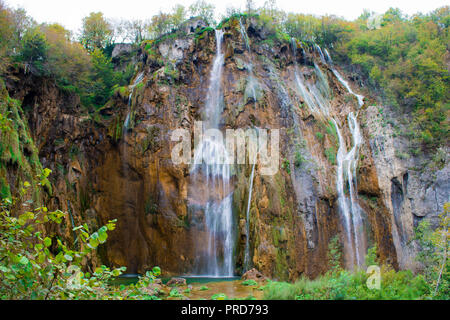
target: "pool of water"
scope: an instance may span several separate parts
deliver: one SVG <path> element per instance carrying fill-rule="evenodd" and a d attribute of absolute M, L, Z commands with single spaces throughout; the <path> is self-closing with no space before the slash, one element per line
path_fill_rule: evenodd
<path fill-rule="evenodd" d="M 200 276 L 183 276 L 179 277 L 182 278 L 186 279 L 187 284 L 204 284 L 214 282 L 230 282 L 235 281 L 240 279 L 241 278 L 237 276 L 233 277 L 220 277 Z M 168 277 L 167 281 L 171 279 L 169 278 Z M 165 283 L 164 279 L 163 278 L 163 283 Z"/>
<path fill-rule="evenodd" d="M 214 282 L 230 282 L 235 281 L 241 278 L 237 276 L 231 277 L 222 277 L 200 276 L 177 276 L 177 277 L 186 279 L 187 285 L 192 284 L 204 284 Z M 113 285 L 128 285 L 137 283 L 139 279 L 140 274 L 124 274 L 114 279 L 112 282 Z M 162 277 L 161 279 L 164 285 L 165 284 L 174 277 Z"/>
<path fill-rule="evenodd" d="M 229 299 L 238 298 L 254 297 L 261 300 L 263 293 L 261 289 L 261 283 L 253 286 L 246 286 L 242 284 L 243 281 L 238 277 L 222 277 L 200 276 L 179 276 L 177 277 L 186 279 L 187 286 L 178 287 L 179 292 L 184 294 L 184 298 L 193 299 L 191 300 L 211 299 L 214 294 L 221 293 L 225 294 Z M 112 284 L 117 286 L 135 284 L 139 278 L 139 274 L 125 274 L 118 277 L 112 281 Z M 164 277 L 160 280 L 165 284 L 173 277 Z M 181 298 L 175 298 L 167 297 L 168 300 L 177 300 Z M 166 295 L 167 295 L 171 288 L 166 288 Z M 189 291 L 185 291 L 188 287 L 189 286 Z"/>

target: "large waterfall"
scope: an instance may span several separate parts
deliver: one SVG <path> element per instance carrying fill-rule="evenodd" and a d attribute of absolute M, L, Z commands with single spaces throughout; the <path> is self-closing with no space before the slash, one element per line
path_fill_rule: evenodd
<path fill-rule="evenodd" d="M 204 207 L 204 220 L 207 237 L 207 243 L 199 244 L 200 254 L 197 264 L 197 271 L 201 275 L 219 277 L 233 276 L 234 268 L 233 252 L 234 248 L 234 228 L 232 206 L 232 200 L 233 194 L 230 182 L 231 175 L 227 149 L 222 140 L 206 135 L 196 147 L 194 158 L 195 163 L 192 169 L 192 174 L 194 178 L 202 179 L 206 186 L 206 203 Z M 210 75 L 209 85 L 205 108 L 204 121 L 205 129 L 219 129 L 220 120 L 223 109 L 223 96 L 221 82 L 224 60 L 224 55 L 221 50 L 223 38 L 223 30 L 216 30 L 216 52 Z"/>

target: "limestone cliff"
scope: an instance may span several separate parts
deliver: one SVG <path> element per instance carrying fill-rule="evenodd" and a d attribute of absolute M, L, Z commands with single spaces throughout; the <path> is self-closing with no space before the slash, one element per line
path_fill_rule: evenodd
<path fill-rule="evenodd" d="M 53 193 L 50 204 L 69 213 L 67 226 L 88 222 L 91 226 L 99 226 L 111 219 L 118 219 L 118 228 L 111 235 L 98 258 L 107 264 L 128 266 L 128 272 L 141 272 L 157 264 L 168 274 L 186 274 L 194 271 L 198 252 L 197 244 L 205 237 L 202 210 L 194 204 L 201 201 L 202 189 L 192 189 L 189 166 L 172 164 L 171 152 L 175 143 L 170 140 L 173 129 L 184 128 L 193 131 L 195 121 L 202 119 L 215 47 L 214 30 L 193 19 L 176 32 L 155 41 L 144 43 L 132 60 L 136 69 L 135 77 L 126 92 L 119 90 L 108 104 L 92 116 L 83 116 L 77 96 L 59 91 L 52 83 L 19 76 L 7 86 L 10 95 L 21 102 L 43 166 L 52 169 Z M 336 154 L 340 145 L 336 130 L 330 119 L 335 119 L 347 146 L 353 145 L 347 115 L 359 109 L 358 102 L 336 77 L 330 65 L 311 46 L 275 38 L 267 32 L 256 18 L 230 19 L 221 26 L 225 33 L 223 47 L 225 55 L 222 83 L 224 102 L 221 129 L 253 128 L 280 129 L 280 170 L 273 176 L 262 176 L 260 165 L 256 164 L 248 222 L 246 216 L 252 165 L 239 165 L 235 167 L 233 179 L 233 210 L 236 231 L 235 252 L 235 273 L 244 272 L 244 254 L 247 237 L 250 248 L 251 265 L 272 278 L 293 280 L 303 274 L 312 277 L 327 271 L 327 253 L 329 240 L 337 235 L 345 242 L 345 230 L 338 204 Z M 370 106 L 372 101 L 368 96 L 358 116 L 364 139 L 360 148 L 356 171 L 357 181 L 356 200 L 362 212 L 364 248 L 377 244 L 381 260 L 402 268 L 410 267 L 415 248 L 405 246 L 411 238 L 413 225 L 423 217 L 437 214 L 448 197 L 448 165 L 436 173 L 420 173 L 415 159 L 403 160 L 395 155 L 397 140 L 389 128 L 380 126 L 378 107 Z M 305 86 L 326 83 L 328 116 L 311 110 L 297 83 L 296 73 L 305 78 Z M 68 239 L 71 235 L 69 229 L 62 232 Z M 356 92 L 362 89 L 352 84 Z"/>

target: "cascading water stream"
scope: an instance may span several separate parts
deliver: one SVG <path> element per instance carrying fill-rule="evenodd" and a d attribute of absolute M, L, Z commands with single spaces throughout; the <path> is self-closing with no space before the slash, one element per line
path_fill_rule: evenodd
<path fill-rule="evenodd" d="M 319 45 L 315 44 L 314 46 L 316 51 L 318 52 L 322 62 L 325 64 L 326 64 L 326 61 L 322 51 Z"/>
<path fill-rule="evenodd" d="M 355 193 L 356 187 L 356 167 L 358 159 L 358 151 L 362 141 L 362 137 L 360 133 L 359 127 L 353 112 L 349 112 L 348 121 L 353 140 L 353 146 L 351 150 L 347 152 L 346 146 L 339 127 L 334 119 L 332 119 L 336 128 L 339 141 L 339 149 L 337 155 L 337 187 L 339 207 L 344 217 L 345 226 L 347 235 L 347 240 L 349 247 L 348 251 L 350 254 L 349 260 L 359 266 L 363 264 L 362 258 L 363 250 L 362 222 L 360 208 L 356 201 L 356 197 Z M 349 199 L 345 196 L 345 187 L 347 183 Z"/>
<path fill-rule="evenodd" d="M 306 104 L 312 112 L 328 116 L 330 106 L 328 101 L 329 93 L 329 87 L 325 77 L 318 67 L 319 66 L 315 65 L 315 71 L 317 75 L 318 83 L 314 83 L 312 84 L 305 81 L 302 74 L 300 74 L 297 62 L 295 61 L 295 66 L 294 73 L 297 86 L 300 90 L 300 94 L 303 98 Z M 296 53 L 297 46 L 294 38 L 291 39 L 293 50 L 294 57 Z"/>
<path fill-rule="evenodd" d="M 249 270 L 250 268 L 250 258 L 251 260 L 250 253 L 250 213 L 253 188 L 254 177 L 258 151 L 254 152 L 254 154 L 252 168 L 250 177 L 249 182 L 249 190 L 247 207 L 246 214 L 246 241 L 244 255 L 244 266 L 245 270 Z"/>
<path fill-rule="evenodd" d="M 144 76 L 144 72 L 142 72 L 138 74 L 132 84 L 132 85 L 129 86 L 130 92 L 128 100 L 128 110 L 124 123 L 123 127 L 125 128 L 124 133 L 126 132 L 129 127 L 130 118 L 131 114 L 131 109 L 132 97 L 135 89 L 138 84 L 143 80 Z"/>
<path fill-rule="evenodd" d="M 357 98 L 359 107 L 360 109 L 364 104 L 364 96 L 354 93 L 352 89 L 350 87 L 347 81 L 345 81 L 338 71 L 334 68 L 332 68 L 333 73 L 334 73 L 337 78 L 344 86 L 350 94 L 351 94 Z"/>
<path fill-rule="evenodd" d="M 245 29 L 245 27 L 242 22 L 242 21 L 241 17 L 239 20 L 240 28 L 241 35 L 245 43 L 247 50 L 250 51 L 250 48 L 249 41 L 247 33 Z"/>
<path fill-rule="evenodd" d="M 253 186 L 257 155 L 255 151 L 253 161 L 252 168 L 249 181 L 249 190 L 247 207 L 246 214 L 246 240 L 244 252 L 244 267 L 246 271 L 249 270 L 251 262 L 250 251 L 250 214 Z M 248 81 L 247 86 L 249 89 L 255 108 L 257 103 L 257 97 L 256 90 L 257 82 L 254 76 L 253 71 L 253 65 L 251 59 L 251 53 L 248 36 L 241 18 L 239 19 L 240 29 L 241 35 L 244 42 L 247 50 L 250 55 L 250 60 L 247 66 L 248 72 Z"/>
<path fill-rule="evenodd" d="M 339 142 L 339 149 L 337 155 L 337 182 L 338 200 L 339 206 L 344 218 L 347 235 L 347 239 L 351 254 L 349 260 L 358 266 L 363 266 L 362 258 L 365 250 L 364 246 L 363 227 L 361 215 L 361 209 L 356 201 L 357 197 L 356 192 L 356 168 L 359 156 L 359 148 L 363 141 L 358 122 L 353 112 L 348 113 L 348 123 L 352 138 L 353 146 L 349 152 L 348 152 L 339 127 L 334 119 L 332 119 L 337 131 Z M 339 81 L 347 90 L 351 94 L 357 98 L 358 102 L 358 107 L 361 108 L 364 104 L 364 97 L 353 92 L 349 85 L 335 68 L 332 68 L 333 73 Z M 327 62 L 331 64 L 332 60 L 327 50 L 325 48 Z M 349 199 L 345 194 L 345 187 L 347 181 Z"/>
<path fill-rule="evenodd" d="M 295 79 L 301 95 L 312 112 L 318 113 L 330 119 L 334 123 L 338 137 L 339 147 L 336 158 L 337 162 L 337 177 L 336 181 L 337 187 L 339 208 L 342 215 L 346 233 L 346 239 L 348 247 L 349 263 L 351 268 L 355 264 L 359 266 L 363 264 L 362 258 L 364 253 L 364 240 L 362 227 L 361 209 L 356 201 L 357 197 L 355 192 L 356 188 L 356 168 L 359 157 L 359 148 L 362 142 L 362 137 L 356 117 L 351 111 L 348 115 L 348 121 L 353 143 L 351 150 L 347 152 L 347 148 L 345 142 L 335 118 L 331 117 L 329 113 L 329 101 L 330 97 L 328 84 L 325 75 L 315 63 L 315 70 L 317 77 L 317 83 L 311 84 L 306 82 L 299 73 L 297 64 L 295 61 Z M 353 92 L 348 84 L 334 67 L 331 69 L 338 80 L 349 92 L 357 98 L 359 109 L 364 105 L 364 97 Z M 319 46 L 315 44 L 314 49 L 319 55 L 323 63 L 332 63 L 332 60 L 327 50 L 325 50 L 326 57 Z M 292 39 L 292 45 L 295 57 L 296 55 L 296 44 L 295 39 Z M 348 189 L 349 197 L 346 196 L 346 186 Z"/>
<path fill-rule="evenodd" d="M 233 276 L 234 268 L 233 260 L 234 238 L 232 203 L 233 192 L 230 183 L 231 176 L 230 165 L 228 161 L 228 153 L 223 141 L 215 140 L 211 137 L 204 137 L 196 148 L 194 158 L 195 163 L 191 171 L 194 177 L 205 177 L 207 202 L 204 207 L 205 225 L 207 236 L 207 247 L 205 252 L 203 243 L 199 244 L 203 250 L 197 267 L 199 273 L 206 276 L 221 277 Z M 216 53 L 210 75 L 210 79 L 205 108 L 204 123 L 205 129 L 218 129 L 223 109 L 223 96 L 221 82 L 224 60 L 224 55 L 221 51 L 223 36 L 223 30 L 216 30 Z"/>

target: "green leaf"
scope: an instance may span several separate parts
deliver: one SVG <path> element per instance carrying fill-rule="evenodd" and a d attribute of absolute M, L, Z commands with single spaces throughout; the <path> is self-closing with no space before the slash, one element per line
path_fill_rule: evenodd
<path fill-rule="evenodd" d="M 161 270 L 160 267 L 156 266 L 152 269 L 152 271 L 155 276 L 159 276 L 161 274 Z"/>
<path fill-rule="evenodd" d="M 29 262 L 29 260 L 24 256 L 22 256 L 19 261 L 19 263 L 23 265 L 27 265 Z"/>
<path fill-rule="evenodd" d="M 43 171 L 43 174 L 46 179 L 50 174 L 50 173 L 53 171 L 47 168 L 46 167 Z"/>
<path fill-rule="evenodd" d="M 99 245 L 98 238 L 98 234 L 94 233 L 95 234 L 92 234 L 89 240 L 89 244 L 94 248 L 95 248 Z"/>
<path fill-rule="evenodd" d="M 42 264 L 43 263 L 44 263 L 46 257 L 44 253 L 42 252 L 40 252 L 38 256 L 38 262 Z"/>
<path fill-rule="evenodd" d="M 4 272 L 7 273 L 5 272 L 10 272 L 10 269 L 3 266 L 0 266 L 0 271 Z"/>
<path fill-rule="evenodd" d="M 97 268 L 96 268 L 94 273 L 97 274 L 102 274 L 103 273 L 103 269 L 99 267 Z"/>
<path fill-rule="evenodd" d="M 50 247 L 52 243 L 52 240 L 50 238 L 46 237 L 44 240 L 44 244 L 46 247 Z"/>
<path fill-rule="evenodd" d="M 73 260 L 73 257 L 71 255 L 67 254 L 65 254 L 64 257 L 66 260 L 71 261 Z"/>
<path fill-rule="evenodd" d="M 98 239 L 100 243 L 105 243 L 107 239 L 108 236 L 106 232 L 100 232 L 99 230 Z"/>

